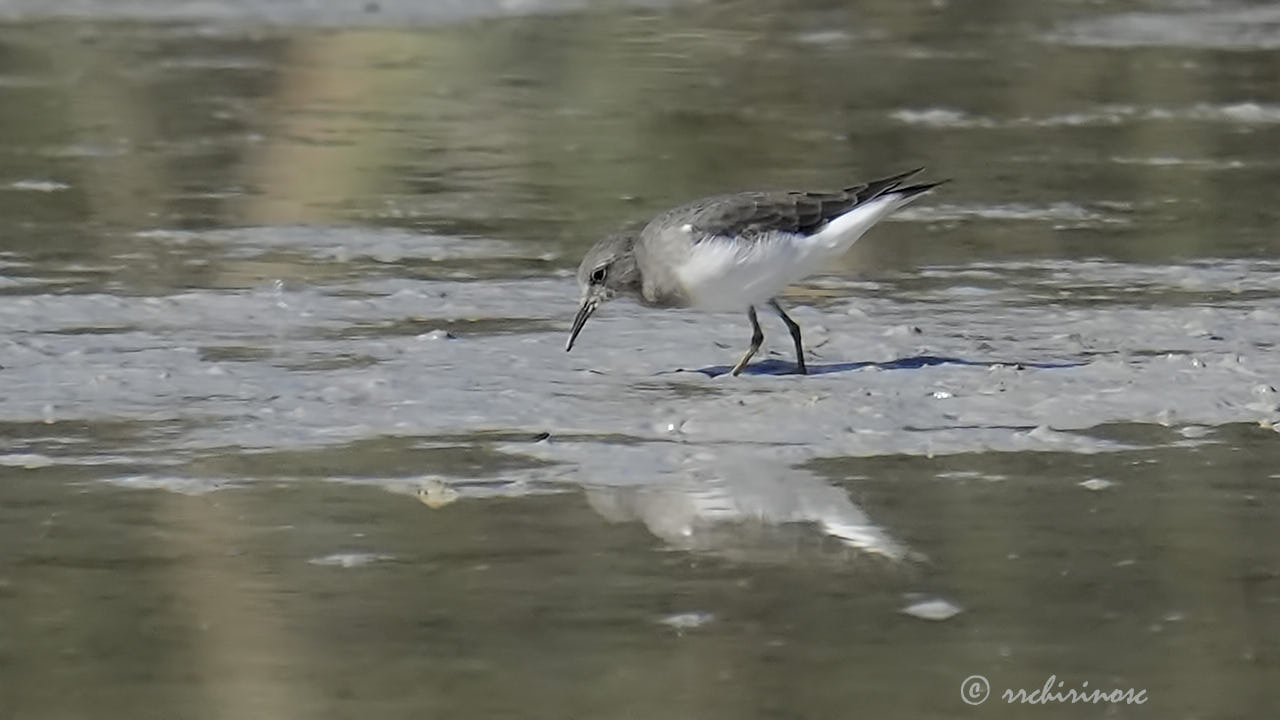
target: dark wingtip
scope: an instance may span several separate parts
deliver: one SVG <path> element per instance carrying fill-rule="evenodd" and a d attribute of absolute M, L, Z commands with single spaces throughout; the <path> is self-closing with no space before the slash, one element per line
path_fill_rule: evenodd
<path fill-rule="evenodd" d="M 915 168 L 893 176 L 869 182 L 867 186 L 883 186 L 883 191 L 892 189 L 896 187 L 903 181 L 926 170 L 925 166 L 920 166 Z"/>
<path fill-rule="evenodd" d="M 928 183 L 924 183 L 903 187 L 895 188 L 884 193 L 902 196 L 904 199 L 925 193 L 941 185 L 951 182 L 952 178 L 946 178 L 941 180 Z"/>
<path fill-rule="evenodd" d="M 859 202 L 865 202 L 893 191 L 905 180 L 923 171 L 925 167 L 921 166 L 902 173 L 881 179 L 873 180 L 861 185 L 845 188 L 845 192 L 854 193 Z"/>

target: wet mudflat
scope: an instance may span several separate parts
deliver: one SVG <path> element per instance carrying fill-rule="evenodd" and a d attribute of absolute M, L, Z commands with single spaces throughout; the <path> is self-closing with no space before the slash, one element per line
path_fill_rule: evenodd
<path fill-rule="evenodd" d="M 1280 90 L 1274 75 L 1275 11 L 1257 6 L 864 3 L 854 12 L 820 3 L 574 4 L 394 3 L 320 9 L 310 3 L 0 3 L 0 717 L 576 717 L 1081 716 L 1081 704 L 1008 705 L 1002 691 L 1043 687 L 1145 689 L 1147 703 L 1083 706 L 1092 717 L 1270 717 L 1280 654 L 1280 434 L 1280 243 L 1272 183 L 1280 164 Z M 723 376 L 748 340 L 745 317 L 607 305 L 566 355 L 577 259 L 602 232 L 691 198 L 736 189 L 839 186 L 923 164 L 954 181 L 871 232 L 843 261 L 786 296 L 811 348 L 811 377 L 790 376 L 790 339 L 771 317 L 760 362 L 740 378 Z M 974 674 L 987 678 L 992 696 L 976 708 L 963 701 L 960 684 Z"/>

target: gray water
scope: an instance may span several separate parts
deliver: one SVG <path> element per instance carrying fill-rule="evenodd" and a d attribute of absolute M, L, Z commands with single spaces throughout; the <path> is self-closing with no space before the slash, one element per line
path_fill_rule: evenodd
<path fill-rule="evenodd" d="M 1271 718 L 1280 702 L 1280 435 L 1280 236 L 1279 11 L 1247 3 L 795 2 L 209 2 L 0 1 L 0 718 L 689 717 L 1054 717 Z M 610 305 L 589 323 L 572 354 L 562 350 L 577 296 L 571 273 L 591 242 L 620 224 L 702 195 L 742 189 L 838 187 L 920 165 L 951 182 L 875 229 L 840 262 L 785 296 L 806 333 L 813 376 L 790 376 L 790 339 L 772 319 L 760 362 L 740 378 L 723 376 L 750 336 L 745 317 Z M 1010 705 L 1000 695 L 1060 681 L 1065 689 L 1143 690 L 1144 703 Z M 961 683 L 980 674 L 992 692 L 979 708 L 966 703 Z"/>

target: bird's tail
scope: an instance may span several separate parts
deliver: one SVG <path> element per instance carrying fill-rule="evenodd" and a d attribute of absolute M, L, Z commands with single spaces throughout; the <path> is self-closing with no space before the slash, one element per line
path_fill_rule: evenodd
<path fill-rule="evenodd" d="M 901 182 L 923 170 L 918 168 L 902 174 L 869 183 L 849 190 L 858 192 L 858 203 L 846 213 L 830 220 L 824 228 L 809 238 L 834 255 L 843 253 L 871 227 L 918 196 L 948 181 L 948 180 L 904 186 Z"/>
<path fill-rule="evenodd" d="M 945 183 L 951 180 L 945 179 L 934 182 L 913 185 L 902 187 L 901 183 L 907 179 L 921 172 L 926 168 L 922 166 L 897 175 L 869 182 L 861 186 L 847 188 L 846 192 L 856 193 L 858 200 L 858 205 L 864 204 L 881 197 L 888 195 L 898 196 L 903 202 Z"/>

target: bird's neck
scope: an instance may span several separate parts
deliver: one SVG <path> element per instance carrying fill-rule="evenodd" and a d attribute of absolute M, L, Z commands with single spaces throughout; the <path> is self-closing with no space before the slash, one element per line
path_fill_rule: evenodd
<path fill-rule="evenodd" d="M 629 253 L 617 259 L 611 269 L 610 286 L 620 295 L 639 297 L 642 292 L 642 277 L 637 263 L 634 254 Z"/>

